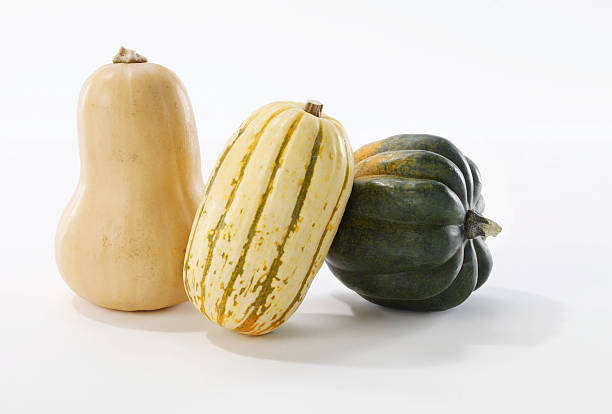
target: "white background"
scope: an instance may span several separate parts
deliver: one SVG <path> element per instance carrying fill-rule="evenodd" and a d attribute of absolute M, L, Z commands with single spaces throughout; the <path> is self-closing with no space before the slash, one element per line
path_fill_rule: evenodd
<path fill-rule="evenodd" d="M 0 412 L 224 412 L 508 412 L 610 412 L 611 329 L 610 282 L 612 91 L 612 3 L 608 1 L 281 1 L 221 2 L 145 1 L 55 2 L 2 2 L 0 6 L 0 215 L 2 219 L 0 301 Z M 270 101 L 316 99 L 325 103 L 325 111 L 343 122 L 354 147 L 398 133 L 431 133 L 450 138 L 481 167 L 488 215 L 503 225 L 502 234 L 488 241 L 495 260 L 491 280 L 462 306 L 443 313 L 415 314 L 386 310 L 366 302 L 339 284 L 326 267 L 320 271 L 303 305 L 287 323 L 270 335 L 252 339 L 213 326 L 187 303 L 155 313 L 122 313 L 100 309 L 75 296 L 63 282 L 54 263 L 53 243 L 56 224 L 75 187 L 79 172 L 75 108 L 81 84 L 96 68 L 109 62 L 122 44 L 175 71 L 187 87 L 196 113 L 205 178 L 225 141 L 251 111 Z"/>

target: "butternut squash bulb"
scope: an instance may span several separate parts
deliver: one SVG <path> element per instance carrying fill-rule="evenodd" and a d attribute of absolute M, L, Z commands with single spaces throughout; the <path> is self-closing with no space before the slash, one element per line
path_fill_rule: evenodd
<path fill-rule="evenodd" d="M 293 102 L 275 102 L 262 107 L 251 115 L 231 138 L 220 156 L 209 180 L 192 228 L 184 264 L 184 282 L 188 297 L 195 307 L 209 319 L 221 326 L 249 335 L 261 335 L 275 329 L 290 317 L 301 303 L 315 275 L 321 266 L 336 232 L 352 187 L 353 177 L 353 155 L 343 127 L 338 121 L 321 113 L 322 104 L 310 100 L 306 105 Z"/>
<path fill-rule="evenodd" d="M 186 300 L 182 279 L 182 265 L 191 225 L 203 188 L 198 141 L 193 113 L 185 88 L 174 73 L 162 66 L 147 62 L 144 57 L 122 48 L 112 64 L 102 66 L 89 77 L 82 88 L 78 106 L 78 127 L 81 168 L 77 189 L 62 215 L 56 234 L 56 262 L 65 282 L 81 297 L 100 306 L 126 311 L 164 308 Z"/>

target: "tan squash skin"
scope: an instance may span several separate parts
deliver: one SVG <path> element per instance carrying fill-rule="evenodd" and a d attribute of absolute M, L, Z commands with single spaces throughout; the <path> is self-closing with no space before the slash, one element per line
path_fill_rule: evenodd
<path fill-rule="evenodd" d="M 160 65 L 149 63 L 117 63 L 103 66 L 90 76 L 83 86 L 78 106 L 78 128 L 81 163 L 80 179 L 74 195 L 64 211 L 57 230 L 55 247 L 57 264 L 66 283 L 80 296 L 100 306 L 127 311 L 160 309 L 186 300 L 182 279 L 182 264 L 193 218 L 203 191 L 198 140 L 192 108 L 183 85 L 174 73 Z"/>

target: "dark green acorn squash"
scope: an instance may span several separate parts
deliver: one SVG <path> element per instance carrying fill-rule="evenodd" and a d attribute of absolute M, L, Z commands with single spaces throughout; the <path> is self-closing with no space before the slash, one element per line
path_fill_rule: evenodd
<path fill-rule="evenodd" d="M 457 306 L 486 281 L 492 268 L 492 259 L 484 238 L 497 235 L 502 229 L 496 223 L 483 217 L 484 201 L 481 195 L 481 176 L 475 164 L 447 139 L 430 135 L 397 135 L 366 145 L 355 152 L 355 178 L 351 195 L 340 225 L 326 260 L 330 269 L 341 282 L 369 301 L 384 306 L 419 311 L 445 310 Z"/>

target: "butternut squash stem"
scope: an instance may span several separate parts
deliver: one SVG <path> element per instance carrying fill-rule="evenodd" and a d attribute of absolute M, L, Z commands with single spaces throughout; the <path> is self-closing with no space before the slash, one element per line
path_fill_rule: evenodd
<path fill-rule="evenodd" d="M 119 63 L 143 63 L 147 62 L 147 58 L 137 53 L 133 50 L 127 49 L 125 47 L 121 46 L 118 53 L 114 56 L 112 60 L 114 64 Z"/>
<path fill-rule="evenodd" d="M 305 111 L 319 118 L 322 112 L 323 104 L 316 100 L 308 100 L 304 106 L 304 111 Z"/>
<path fill-rule="evenodd" d="M 471 239 L 481 237 L 497 236 L 502 230 L 501 226 L 492 220 L 484 217 L 475 211 L 473 210 L 469 210 L 466 215 L 465 225 L 466 238 Z"/>

